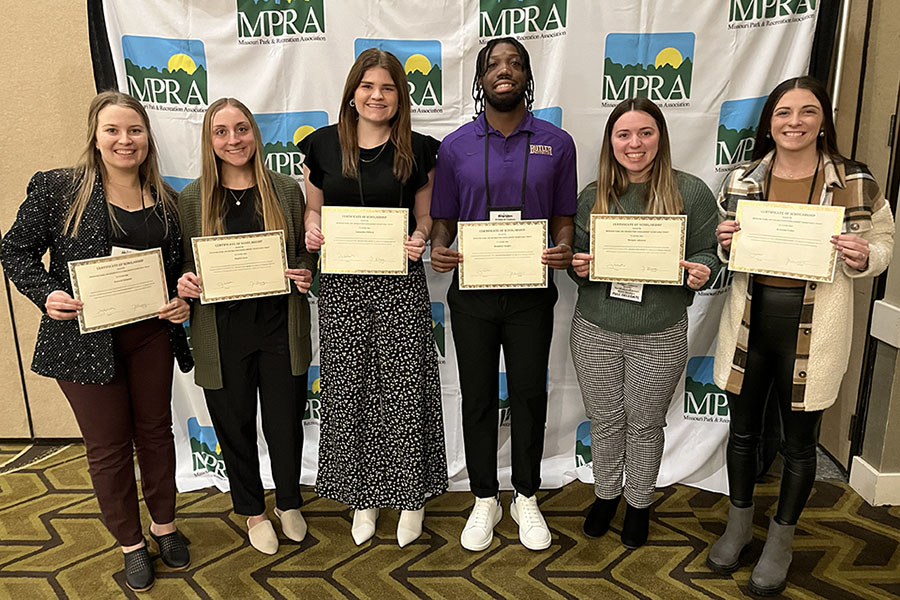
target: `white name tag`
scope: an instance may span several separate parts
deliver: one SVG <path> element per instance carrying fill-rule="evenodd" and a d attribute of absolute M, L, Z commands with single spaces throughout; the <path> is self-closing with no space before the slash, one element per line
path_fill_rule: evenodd
<path fill-rule="evenodd" d="M 521 220 L 521 210 L 509 210 L 505 211 L 495 210 L 490 211 L 490 221 L 517 221 Z"/>
<path fill-rule="evenodd" d="M 630 283 L 614 282 L 610 284 L 610 297 L 620 299 L 636 302 L 642 302 L 643 284 L 635 283 Z"/>
<path fill-rule="evenodd" d="M 110 256 L 117 256 L 129 254 L 133 253 L 138 252 L 138 250 L 127 248 L 122 247 L 112 246 Z"/>

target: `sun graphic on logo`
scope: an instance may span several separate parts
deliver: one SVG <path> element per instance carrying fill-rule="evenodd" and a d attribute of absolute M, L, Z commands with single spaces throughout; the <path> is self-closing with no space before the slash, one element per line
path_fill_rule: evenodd
<path fill-rule="evenodd" d="M 193 59 L 189 56 L 183 53 L 180 53 L 170 56 L 167 67 L 170 73 L 180 69 L 184 71 L 188 74 L 193 74 L 197 67 Z"/>
<path fill-rule="evenodd" d="M 657 55 L 655 61 L 655 67 L 659 68 L 664 65 L 668 64 L 677 69 L 683 63 L 683 58 L 681 54 L 676 48 L 669 47 L 660 51 Z"/>
<path fill-rule="evenodd" d="M 314 393 L 320 393 L 321 389 L 320 382 L 320 378 L 317 378 L 313 383 L 311 391 Z"/>
<path fill-rule="evenodd" d="M 428 58 L 421 54 L 412 54 L 407 60 L 404 67 L 406 73 L 409 74 L 417 70 L 426 76 L 431 70 L 432 66 Z"/>
<path fill-rule="evenodd" d="M 293 135 L 293 141 L 294 145 L 298 145 L 304 138 L 316 129 L 309 125 L 302 125 L 296 129 Z"/>

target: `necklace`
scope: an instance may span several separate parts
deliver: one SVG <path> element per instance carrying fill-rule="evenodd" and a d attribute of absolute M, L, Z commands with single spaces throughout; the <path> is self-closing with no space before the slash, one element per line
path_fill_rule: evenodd
<path fill-rule="evenodd" d="M 235 193 L 233 189 L 227 188 L 227 190 L 231 196 L 234 200 L 236 205 L 240 206 L 242 201 L 244 198 L 248 190 L 253 188 L 245 189 L 241 191 L 240 198 Z"/>
<path fill-rule="evenodd" d="M 360 156 L 359 161 L 365 163 L 371 163 L 377 160 L 380 156 L 386 147 L 387 141 L 382 144 L 377 154 L 372 158 L 368 160 L 364 159 Z"/>

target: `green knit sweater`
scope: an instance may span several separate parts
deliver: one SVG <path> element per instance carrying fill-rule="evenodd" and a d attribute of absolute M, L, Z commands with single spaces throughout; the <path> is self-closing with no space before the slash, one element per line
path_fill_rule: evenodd
<path fill-rule="evenodd" d="M 694 292 L 686 286 L 644 285 L 641 303 L 609 297 L 609 282 L 593 282 L 577 276 L 570 267 L 569 274 L 579 287 L 576 309 L 583 318 L 603 329 L 619 333 L 642 334 L 662 331 L 678 322 L 686 314 L 686 307 L 692 303 Z M 711 276 L 705 287 L 713 281 L 721 266 L 716 253 L 715 229 L 717 222 L 715 197 L 703 181 L 688 173 L 676 172 L 676 181 L 684 202 L 683 214 L 687 214 L 687 234 L 685 260 L 704 264 L 711 268 Z M 596 182 L 592 182 L 579 195 L 575 226 L 574 252 L 590 253 L 590 216 L 596 195 Z M 630 184 L 620 199 L 621 210 L 613 202 L 610 211 L 628 214 L 643 214 L 647 183 Z"/>
<path fill-rule="evenodd" d="M 195 361 L 195 384 L 207 389 L 219 389 L 223 386 L 219 350 L 219 342 L 216 315 L 216 304 L 201 304 L 198 300 L 193 303 L 190 320 L 192 349 Z M 286 219 L 287 230 L 285 236 L 288 264 L 289 268 L 306 268 L 315 273 L 318 255 L 306 252 L 304 240 L 305 233 L 303 223 L 305 203 L 298 183 L 288 176 L 269 170 L 269 176 Z M 300 375 L 307 371 L 311 358 L 310 321 L 309 305 L 305 294 L 300 294 L 293 284 L 288 304 L 289 351 L 293 376 Z M 178 211 L 181 223 L 184 246 L 182 272 L 196 272 L 191 239 L 202 235 L 200 179 L 186 185 L 179 197 Z"/>

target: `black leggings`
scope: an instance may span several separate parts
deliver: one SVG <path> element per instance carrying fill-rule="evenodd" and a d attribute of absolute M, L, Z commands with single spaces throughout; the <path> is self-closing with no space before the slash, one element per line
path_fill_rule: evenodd
<path fill-rule="evenodd" d="M 793 411 L 791 407 L 794 362 L 804 288 L 779 288 L 756 283 L 753 287 L 748 353 L 741 394 L 728 393 L 730 411 L 730 433 L 727 448 L 727 463 L 731 503 L 738 507 L 750 507 L 753 502 L 753 490 L 757 472 L 757 451 L 763 427 L 766 401 L 770 395 L 778 402 L 783 430 L 782 452 L 784 463 L 778 507 L 775 518 L 782 525 L 795 525 L 811 491 L 815 478 L 817 440 L 822 411 Z"/>

